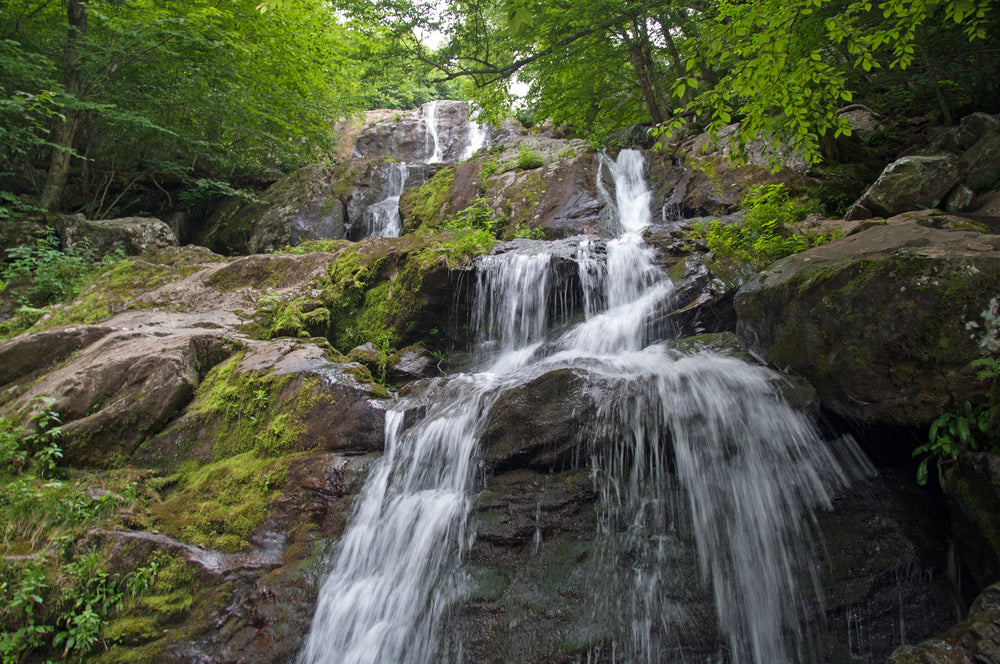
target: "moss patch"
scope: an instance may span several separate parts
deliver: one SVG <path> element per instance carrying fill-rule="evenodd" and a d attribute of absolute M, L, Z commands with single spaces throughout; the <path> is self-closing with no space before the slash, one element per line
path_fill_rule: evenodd
<path fill-rule="evenodd" d="M 322 276 L 312 284 L 315 294 L 282 300 L 277 295 L 263 298 L 249 332 L 264 339 L 278 336 L 325 337 L 342 353 L 369 341 L 386 354 L 415 340 L 420 321 L 436 304 L 433 299 L 447 282 L 449 270 L 468 264 L 473 256 L 488 252 L 494 239 L 487 233 L 470 229 L 364 241 L 341 250 Z"/>
<path fill-rule="evenodd" d="M 183 541 L 228 552 L 238 551 L 249 546 L 248 538 L 260 525 L 267 515 L 269 502 L 278 496 L 285 483 L 290 459 L 258 458 L 252 451 L 205 465 L 187 461 L 170 480 L 175 483 L 175 488 L 162 503 L 151 505 L 149 509 L 159 529 L 171 536 Z"/>
<path fill-rule="evenodd" d="M 400 212 L 403 219 L 405 229 L 412 230 L 417 228 L 432 229 L 438 227 L 449 215 L 449 205 L 456 173 L 454 167 L 447 167 L 438 172 L 429 180 L 422 185 L 405 192 L 400 201 Z"/>

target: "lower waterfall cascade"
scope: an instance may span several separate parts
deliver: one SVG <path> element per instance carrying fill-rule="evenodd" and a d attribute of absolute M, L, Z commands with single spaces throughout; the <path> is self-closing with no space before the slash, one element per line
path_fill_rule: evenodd
<path fill-rule="evenodd" d="M 766 664 L 818 661 L 814 636 L 801 626 L 808 606 L 818 602 L 815 578 L 806 567 L 815 546 L 813 512 L 831 508 L 835 494 L 872 469 L 848 437 L 825 442 L 810 419 L 787 404 L 781 395 L 782 375 L 711 349 L 684 353 L 672 347 L 669 332 L 653 321 L 675 291 L 640 234 L 651 221 L 643 155 L 623 149 L 616 160 L 601 159 L 614 180 L 615 238 L 606 241 L 595 236 L 573 237 L 577 290 L 559 284 L 553 256 L 542 241 L 526 241 L 505 252 L 483 257 L 478 263 L 471 326 L 475 332 L 473 370 L 427 381 L 417 393 L 396 398 L 386 416 L 385 453 L 373 466 L 323 582 L 308 637 L 297 664 L 419 664 L 463 660 L 462 636 L 449 631 L 449 615 L 476 584 L 463 568 L 463 557 L 475 542 L 470 516 L 476 493 L 489 485 L 489 469 L 483 465 L 479 439 L 489 412 L 499 397 L 551 371 L 571 370 L 601 395 L 593 412 L 580 413 L 576 462 L 589 467 L 598 501 L 595 563 L 603 572 L 588 601 L 593 612 L 617 616 L 611 654 L 587 654 L 587 661 L 688 662 L 677 636 L 692 627 L 718 633 L 713 661 Z M 714 598 L 716 626 L 704 626 L 682 606 L 686 580 L 674 577 L 683 539 L 695 542 L 697 575 L 703 591 Z"/>

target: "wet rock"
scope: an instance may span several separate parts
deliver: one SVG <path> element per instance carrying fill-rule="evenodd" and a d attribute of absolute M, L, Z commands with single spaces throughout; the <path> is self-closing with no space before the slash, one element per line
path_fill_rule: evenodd
<path fill-rule="evenodd" d="M 595 411 L 597 395 L 589 386 L 586 376 L 572 369 L 565 368 L 547 372 L 512 389 L 508 389 L 492 405 L 483 428 L 481 446 L 485 463 L 491 468 L 500 471 L 512 468 L 529 468 L 543 470 L 567 468 L 579 457 L 581 441 L 577 435 L 583 418 Z"/>
<path fill-rule="evenodd" d="M 978 587 L 984 587 L 1000 580 L 1000 536 L 997 532 L 995 515 L 1000 514 L 1000 456 L 994 454 L 965 452 L 959 456 L 956 464 L 949 466 L 945 474 L 947 493 L 945 498 L 951 515 L 951 530 L 957 546 Z"/>
<path fill-rule="evenodd" d="M 995 664 L 1000 662 L 1000 584 L 995 584 L 985 589 L 973 603 L 965 619 L 950 629 L 915 646 L 905 645 L 894 651 L 886 664 Z"/>
<path fill-rule="evenodd" d="M 56 226 L 61 236 L 65 247 L 72 248 L 84 240 L 100 255 L 105 255 L 118 252 L 128 255 L 138 255 L 178 244 L 177 238 L 173 230 L 164 222 L 155 218 L 135 217 L 101 220 L 88 220 L 81 215 L 60 217 L 56 222 Z"/>
<path fill-rule="evenodd" d="M 390 115 L 383 113 L 379 119 L 362 129 L 356 141 L 354 155 L 361 157 L 372 157 L 388 155 L 407 163 L 429 163 L 435 151 L 434 134 L 436 130 L 439 152 L 437 162 L 453 164 L 461 160 L 469 143 L 471 127 L 469 123 L 469 104 L 463 101 L 442 100 L 423 104 L 420 111 L 397 111 Z"/>
<path fill-rule="evenodd" d="M 916 219 L 904 217 L 778 261 L 739 291 L 735 300 L 739 334 L 748 346 L 779 369 L 800 373 L 816 387 L 825 406 L 843 416 L 859 420 L 918 426 L 927 425 L 953 403 L 985 392 L 984 386 L 973 379 L 970 360 L 995 353 L 1000 346 L 997 294 L 1000 290 L 1000 237 L 972 232 L 927 228 L 938 215 Z"/>
<path fill-rule="evenodd" d="M 935 634 L 956 619 L 960 604 L 958 592 L 948 572 L 948 543 L 942 532 L 944 515 L 939 504 L 916 486 L 908 472 L 889 472 L 882 480 L 865 480 L 836 500 L 833 511 L 818 511 L 816 524 L 823 545 L 815 552 L 818 580 L 822 588 L 825 628 L 821 628 L 823 648 L 833 654 L 832 661 L 883 662 L 900 643 L 916 643 Z"/>
<path fill-rule="evenodd" d="M 389 358 L 387 377 L 395 384 L 437 376 L 440 372 L 438 366 L 439 360 L 434 357 L 421 345 L 415 344 L 403 349 Z"/>

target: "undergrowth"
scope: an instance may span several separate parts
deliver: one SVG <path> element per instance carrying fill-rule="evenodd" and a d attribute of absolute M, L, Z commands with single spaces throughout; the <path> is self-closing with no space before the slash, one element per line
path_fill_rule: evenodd
<path fill-rule="evenodd" d="M 0 539 L 0 663 L 13 664 L 29 659 L 41 661 L 78 661 L 102 643 L 111 645 L 103 631 L 111 618 L 130 610 L 155 580 L 160 560 L 156 557 L 125 573 L 109 570 L 100 551 L 88 542 L 87 531 L 116 521 L 143 500 L 135 480 L 123 473 L 103 490 L 87 485 L 94 479 L 61 466 L 60 421 L 49 400 L 42 400 L 29 426 L 23 427 L 7 418 L 0 418 Z"/>
<path fill-rule="evenodd" d="M 723 224 L 720 220 L 695 225 L 692 234 L 695 238 L 702 239 L 718 260 L 747 264 L 758 270 L 781 258 L 830 241 L 840 236 L 834 233 L 807 235 L 793 233 L 790 226 L 805 219 L 818 206 L 806 197 L 790 197 L 783 184 L 757 186 L 750 190 L 740 203 L 746 214 L 740 223 Z"/>
<path fill-rule="evenodd" d="M 927 484 L 931 462 L 936 466 L 939 485 L 945 489 L 945 473 L 963 451 L 982 451 L 997 452 L 1000 447 L 1000 413 L 997 408 L 1000 395 L 1000 358 L 980 358 L 969 363 L 972 368 L 978 368 L 977 379 L 983 382 L 990 381 L 990 387 L 986 401 L 977 403 L 967 400 L 958 405 L 954 411 L 943 413 L 932 424 L 928 433 L 928 441 L 914 450 L 912 457 L 922 457 L 917 469 L 917 482 L 921 485 Z"/>
<path fill-rule="evenodd" d="M 0 337 L 8 336 L 28 328 L 47 312 L 46 307 L 72 299 L 99 274 L 121 261 L 124 256 L 118 253 L 100 257 L 86 240 L 69 248 L 61 249 L 59 239 L 51 228 L 32 243 L 8 249 L 0 271 L 0 302 L 10 317 L 0 323 Z"/>

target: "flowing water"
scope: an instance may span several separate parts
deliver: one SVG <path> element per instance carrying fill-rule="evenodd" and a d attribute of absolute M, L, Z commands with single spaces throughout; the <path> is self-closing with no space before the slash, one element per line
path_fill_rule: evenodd
<path fill-rule="evenodd" d="M 443 156 L 438 124 L 438 100 L 425 103 L 422 107 L 422 114 L 426 131 L 426 139 L 428 156 L 424 162 L 428 164 L 443 162 Z"/>
<path fill-rule="evenodd" d="M 389 171 L 382 194 L 384 198 L 364 210 L 361 221 L 363 228 L 360 237 L 398 237 L 402 229 L 399 207 L 399 200 L 405 188 L 406 181 L 409 173 L 407 164 L 402 162 L 393 162 L 386 165 Z"/>
<path fill-rule="evenodd" d="M 446 631 L 448 611 L 471 590 L 460 563 L 471 539 L 467 521 L 475 492 L 487 481 L 478 466 L 477 439 L 489 408 L 499 396 L 550 370 L 571 367 L 603 391 L 596 412 L 580 416 L 581 457 L 590 458 L 599 502 L 598 559 L 606 567 L 607 591 L 593 589 L 593 610 L 622 617 L 615 650 L 620 661 L 681 662 L 678 635 L 693 623 L 683 604 L 684 584 L 677 571 L 685 540 L 694 540 L 701 585 L 714 599 L 719 641 L 725 644 L 717 658 L 736 663 L 775 664 L 808 661 L 810 644 L 799 629 L 810 580 L 799 568 L 809 552 L 808 513 L 829 505 L 831 493 L 847 482 L 838 462 L 809 422 L 781 399 L 779 375 L 716 352 L 681 354 L 663 342 L 651 321 L 672 295 L 673 285 L 653 264 L 653 254 L 639 234 L 649 222 L 649 196 L 641 153 L 624 150 L 615 161 L 603 160 L 615 183 L 616 238 L 606 242 L 591 237 L 578 239 L 575 253 L 584 319 L 566 329 L 573 298 L 555 288 L 553 257 L 539 248 L 486 257 L 480 262 L 472 323 L 477 331 L 477 370 L 439 380 L 419 404 L 400 400 L 387 417 L 385 454 L 373 468 L 324 585 L 300 664 L 426 663 L 461 660 L 461 637 Z M 407 429 L 403 412 L 419 408 L 426 414 Z"/>

